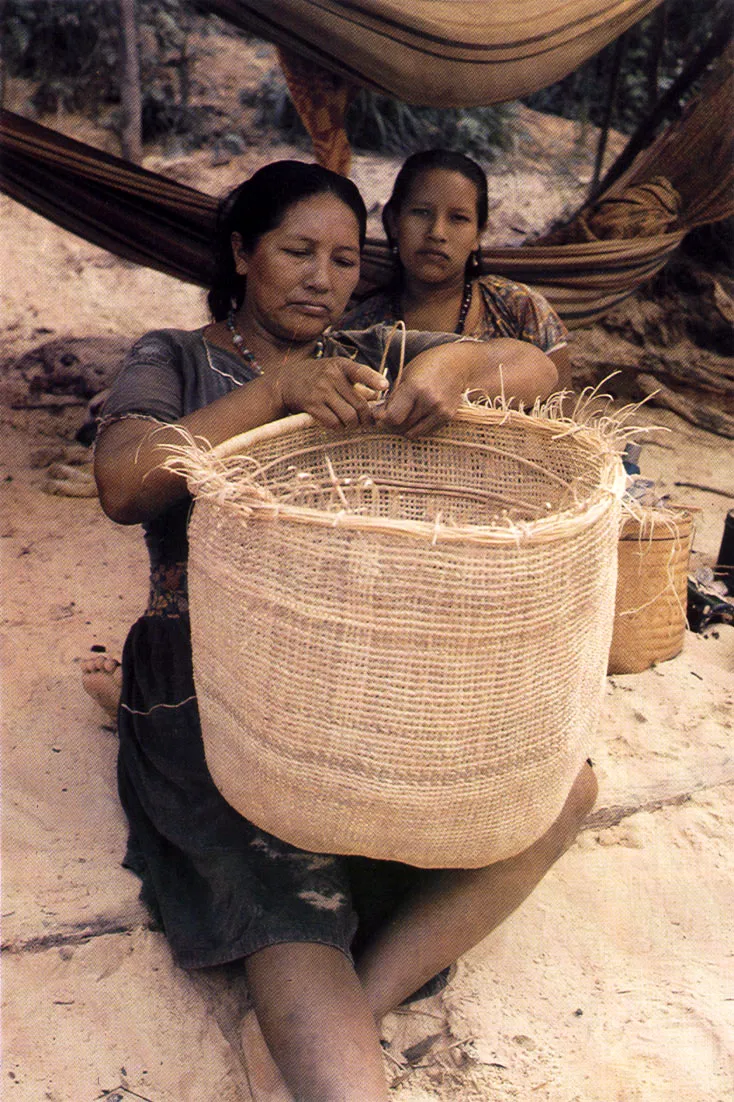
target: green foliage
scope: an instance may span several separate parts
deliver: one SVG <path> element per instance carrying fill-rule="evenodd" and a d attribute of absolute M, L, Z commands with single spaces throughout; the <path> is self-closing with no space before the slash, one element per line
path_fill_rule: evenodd
<path fill-rule="evenodd" d="M 386 96 L 363 88 L 347 112 L 346 127 L 351 143 L 356 149 L 403 153 L 439 146 L 491 160 L 501 150 L 509 147 L 510 141 L 506 125 L 509 109 L 503 105 L 464 109 L 411 106 Z"/>
<path fill-rule="evenodd" d="M 33 102 L 39 111 L 63 108 L 68 110 L 92 107 L 112 100 L 116 97 L 117 35 L 117 14 L 115 0 L 93 0 L 59 3 L 54 0 L 5 0 L 3 15 L 3 57 L 8 75 L 24 77 L 38 82 Z"/>
<path fill-rule="evenodd" d="M 510 139 L 505 124 L 510 109 L 503 105 L 468 109 L 417 107 L 363 88 L 348 109 L 346 117 L 346 130 L 353 148 L 363 151 L 393 152 L 403 154 L 436 146 L 449 148 L 490 161 L 500 150 L 508 148 Z M 309 140 L 280 74 L 274 70 L 265 78 L 256 92 L 240 95 L 243 105 L 256 107 L 255 124 L 264 129 L 275 129 L 288 141 L 306 146 Z"/>
<path fill-rule="evenodd" d="M 93 116 L 119 103 L 120 36 L 119 32 L 119 0 L 5 0 L 2 18 L 4 61 L 8 75 L 31 79 L 37 84 L 31 102 L 39 113 L 67 110 L 89 111 Z M 170 134 L 185 134 L 193 144 L 199 144 L 206 129 L 206 111 L 188 105 L 187 40 L 191 22 L 184 0 L 137 0 L 142 92 L 142 127 L 144 140 Z M 117 112 L 113 109 L 110 118 L 113 129 L 117 123 Z"/>
<path fill-rule="evenodd" d="M 611 126 L 630 134 L 653 106 L 656 99 L 668 88 L 688 62 L 705 44 L 716 22 L 730 6 L 730 0 L 666 0 L 653 13 L 629 30 L 624 41 L 624 52 L 612 109 Z M 613 43 L 562 80 L 525 98 L 523 102 L 532 108 L 597 125 L 603 124 L 616 47 Z"/>
<path fill-rule="evenodd" d="M 119 98 L 119 0 L 0 0 L 4 66 L 7 75 L 27 78 L 36 84 L 31 103 L 39 113 L 61 109 L 87 112 L 116 128 Z M 216 135 L 222 120 L 213 120 L 214 108 L 190 104 L 190 36 L 194 26 L 199 33 L 216 25 L 217 33 L 249 38 L 225 23 L 193 14 L 192 0 L 136 0 L 141 56 L 143 140 L 179 135 L 189 144 L 202 145 Z M 347 113 L 347 131 L 354 148 L 403 154 L 432 146 L 446 146 L 489 161 L 509 144 L 508 107 L 501 105 L 469 109 L 414 107 L 369 90 L 361 90 Z M 701 47 L 732 0 L 668 0 L 628 32 L 611 125 L 631 132 L 659 95 Z M 578 120 L 602 123 L 615 51 L 614 43 L 563 80 L 525 99 L 527 105 Z M 256 107 L 256 121 L 262 128 L 275 128 L 290 142 L 309 144 L 280 72 L 274 71 L 256 92 L 242 92 L 241 104 Z"/>

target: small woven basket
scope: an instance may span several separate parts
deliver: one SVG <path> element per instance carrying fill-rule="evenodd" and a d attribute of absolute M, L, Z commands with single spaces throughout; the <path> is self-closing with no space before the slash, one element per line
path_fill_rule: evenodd
<path fill-rule="evenodd" d="M 184 468 L 196 500 L 190 527 L 189 583 L 195 681 L 210 774 L 230 804 L 261 828 L 307 851 L 360 854 L 427 867 L 478 867 L 515 854 L 541 835 L 558 815 L 593 734 L 602 697 L 613 620 L 619 511 L 625 476 L 618 456 L 599 432 L 562 421 L 507 410 L 467 408 L 439 432 L 415 440 L 374 430 L 327 432 L 305 414 L 264 426 L 212 451 L 189 449 Z"/>
<path fill-rule="evenodd" d="M 688 568 L 693 528 L 692 515 L 683 509 L 664 511 L 647 509 L 639 516 L 625 516 L 620 535 L 618 550 L 618 574 L 614 626 L 608 669 L 609 674 L 637 673 L 679 654 L 683 646 L 686 624 Z"/>

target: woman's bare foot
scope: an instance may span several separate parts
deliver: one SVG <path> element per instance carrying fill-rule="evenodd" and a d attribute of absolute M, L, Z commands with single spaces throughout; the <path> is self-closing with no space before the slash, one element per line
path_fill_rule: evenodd
<path fill-rule="evenodd" d="M 95 654 L 82 662 L 82 684 L 84 689 L 111 718 L 116 721 L 122 686 L 122 671 L 119 661 L 104 654 Z"/>

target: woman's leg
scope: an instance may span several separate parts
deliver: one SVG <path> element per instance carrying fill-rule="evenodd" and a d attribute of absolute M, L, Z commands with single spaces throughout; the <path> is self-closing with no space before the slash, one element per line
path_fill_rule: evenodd
<path fill-rule="evenodd" d="M 591 767 L 586 763 L 579 773 L 559 816 L 544 835 L 520 854 L 482 869 L 427 871 L 423 887 L 406 902 L 373 940 L 358 961 L 357 972 L 364 986 L 368 1001 L 377 1021 L 436 974 L 482 940 L 518 907 L 572 842 L 593 805 L 597 794 L 597 784 Z"/>
<path fill-rule="evenodd" d="M 259 1024 L 273 1058 L 296 1102 L 386 1102 L 388 1094 L 376 1020 L 365 998 L 364 990 L 351 963 L 338 948 L 314 943 L 285 943 L 271 946 L 252 954 L 245 963 L 248 986 Z"/>

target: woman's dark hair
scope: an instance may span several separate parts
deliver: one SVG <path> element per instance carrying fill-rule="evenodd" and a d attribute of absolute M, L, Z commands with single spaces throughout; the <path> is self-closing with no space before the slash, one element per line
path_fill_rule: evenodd
<path fill-rule="evenodd" d="M 488 187 L 486 174 L 479 164 L 463 154 L 442 148 L 436 148 L 413 154 L 406 159 L 395 180 L 391 196 L 383 209 L 382 220 L 388 242 L 393 244 L 386 216 L 389 210 L 397 217 L 417 178 L 425 172 L 436 169 L 458 172 L 474 184 L 477 196 L 477 219 L 480 232 L 486 227 L 488 218 Z"/>
<path fill-rule="evenodd" d="M 361 250 L 365 241 L 367 216 L 365 205 L 357 187 L 352 181 L 319 165 L 283 159 L 264 166 L 222 200 L 218 208 L 214 245 L 214 264 L 207 301 L 212 316 L 216 322 L 226 318 L 234 300 L 238 308 L 244 298 L 245 278 L 236 272 L 231 242 L 232 233 L 239 232 L 246 250 L 252 250 L 262 236 L 279 226 L 289 208 L 303 199 L 322 194 L 332 194 L 344 202 L 354 213 L 359 224 L 359 241 Z"/>

